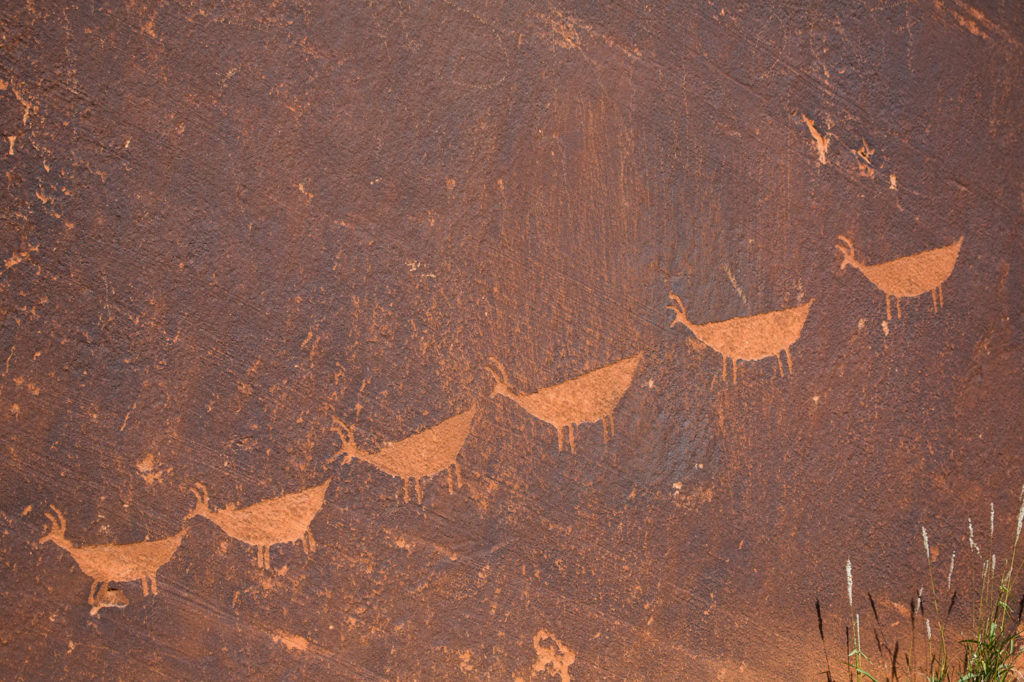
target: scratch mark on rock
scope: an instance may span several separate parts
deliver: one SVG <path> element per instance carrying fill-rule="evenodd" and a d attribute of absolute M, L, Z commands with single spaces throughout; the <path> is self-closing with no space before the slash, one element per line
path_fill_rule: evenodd
<path fill-rule="evenodd" d="M 37 107 L 29 100 L 22 96 L 14 86 L 13 82 L 11 82 L 10 87 L 11 91 L 15 96 L 23 108 L 22 125 L 28 125 L 29 116 L 31 112 L 37 110 Z"/>
<path fill-rule="evenodd" d="M 722 267 L 730 282 L 738 294 L 745 305 L 749 305 L 745 295 L 727 264 L 723 264 Z"/>
<path fill-rule="evenodd" d="M 862 144 L 860 148 L 856 150 L 850 150 L 857 162 L 859 174 L 864 177 L 873 178 L 876 170 L 872 167 L 871 158 L 875 151 L 871 148 L 862 137 Z"/>
<path fill-rule="evenodd" d="M 820 133 L 815 126 L 815 122 L 802 113 L 801 117 L 812 137 L 817 151 L 819 163 L 822 165 L 827 165 L 827 153 L 830 141 L 827 136 Z"/>
<path fill-rule="evenodd" d="M 128 420 L 130 415 L 132 411 L 135 407 L 137 403 L 137 401 L 133 403 L 133 404 L 126 413 L 121 426 L 118 432 L 123 432 Z"/>

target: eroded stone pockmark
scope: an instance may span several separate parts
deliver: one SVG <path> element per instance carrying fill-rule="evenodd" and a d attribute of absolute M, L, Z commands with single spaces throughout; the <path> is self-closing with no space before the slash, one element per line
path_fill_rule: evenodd
<path fill-rule="evenodd" d="M 795 307 L 715 322 L 695 324 L 689 320 L 682 302 L 676 294 L 669 293 L 673 302 L 666 307 L 675 313 L 671 326 L 682 323 L 703 343 L 722 355 L 723 379 L 728 380 L 727 361 L 732 361 L 733 383 L 736 383 L 736 364 L 738 360 L 754 361 L 773 356 L 777 357 L 780 376 L 785 374 L 781 356 L 785 355 L 790 375 L 793 368 L 789 347 L 799 339 L 810 308 L 814 299 Z"/>
<path fill-rule="evenodd" d="M 31 253 L 38 253 L 40 247 L 38 245 L 30 245 L 26 248 L 13 252 L 10 257 L 6 258 L 4 262 L 5 269 L 9 269 L 20 263 L 27 261 L 31 258 Z"/>
<path fill-rule="evenodd" d="M 277 631 L 272 634 L 272 638 L 274 642 L 283 645 L 287 650 L 306 652 L 309 647 L 309 641 L 303 636 L 282 631 Z"/>
<path fill-rule="evenodd" d="M 536 658 L 533 668 L 533 672 L 553 674 L 559 676 L 561 682 L 572 682 L 569 670 L 576 658 L 576 653 L 567 647 L 551 633 L 540 629 L 532 639 L 536 654 Z"/>
<path fill-rule="evenodd" d="M 577 425 L 601 421 L 606 442 L 614 433 L 613 412 L 631 384 L 642 354 L 638 354 L 564 382 L 544 388 L 530 394 L 519 394 L 511 391 L 506 370 L 495 358 L 490 359 L 497 369 L 486 368 L 496 382 L 491 395 L 502 395 L 513 401 L 534 417 L 553 426 L 557 432 L 559 452 L 567 441 L 571 452 L 575 453 L 575 429 Z M 567 430 L 567 439 L 563 435 L 563 429 Z"/>
<path fill-rule="evenodd" d="M 173 472 L 173 469 L 168 467 L 161 467 L 155 464 L 155 459 L 153 454 L 149 453 L 135 463 L 135 469 L 143 479 L 148 486 L 161 481 L 165 473 Z"/>
<path fill-rule="evenodd" d="M 839 235 L 840 243 L 836 247 L 842 254 L 841 270 L 851 266 L 859 271 L 881 291 L 885 294 L 887 320 L 891 318 L 891 298 L 896 300 L 897 318 L 901 317 L 900 298 L 912 298 L 931 291 L 934 312 L 944 304 L 942 286 L 954 269 L 963 240 L 962 236 L 955 242 L 946 246 L 920 252 L 916 254 L 873 265 L 868 265 L 856 259 L 853 245 L 849 238 Z"/>
<path fill-rule="evenodd" d="M 301 491 L 262 501 L 238 510 L 233 504 L 216 512 L 210 509 L 208 491 L 202 483 L 197 483 L 191 488 L 197 502 L 186 518 L 198 516 L 206 518 L 218 526 L 230 537 L 257 548 L 257 566 L 270 570 L 269 550 L 273 545 L 300 542 L 307 555 L 316 550 L 316 543 L 308 527 L 323 505 L 326 490 L 330 482 L 329 478 L 321 484 Z"/>
<path fill-rule="evenodd" d="M 354 429 L 335 418 L 332 428 L 342 441 L 342 447 L 338 454 L 343 456 L 343 464 L 353 459 L 365 461 L 384 473 L 403 480 L 404 501 L 411 501 L 410 486 L 414 487 L 418 503 L 422 502 L 422 479 L 432 477 L 447 470 L 449 492 L 461 486 L 461 474 L 458 461 L 458 455 L 468 435 L 476 410 L 476 406 L 422 431 L 396 442 L 387 443 L 375 452 L 369 452 L 356 445 L 354 438 Z"/>
<path fill-rule="evenodd" d="M 64 516 L 57 508 L 51 505 L 51 512 L 45 514 L 50 523 L 49 531 L 40 539 L 40 544 L 52 542 L 70 554 L 81 570 L 93 580 L 87 602 L 93 609 L 93 614 L 106 606 L 117 606 L 108 596 L 107 583 L 141 581 L 144 596 L 157 593 L 156 572 L 169 561 L 180 545 L 186 531 L 184 528 L 175 535 L 163 539 L 126 544 L 75 546 L 65 537 L 66 523 Z"/>

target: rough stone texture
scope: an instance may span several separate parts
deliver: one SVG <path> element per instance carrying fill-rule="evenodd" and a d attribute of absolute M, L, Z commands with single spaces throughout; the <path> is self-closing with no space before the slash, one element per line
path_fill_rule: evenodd
<path fill-rule="evenodd" d="M 818 679 L 825 664 L 813 603 L 820 598 L 833 669 L 842 656 L 848 556 L 862 615 L 872 592 L 887 632 L 908 628 L 905 605 L 926 578 L 919 526 L 927 525 L 938 565 L 960 554 L 953 583 L 966 591 L 979 571 L 968 550 L 967 516 L 987 538 L 990 500 L 995 502 L 997 539 L 1012 534 L 1022 463 L 1022 216 L 1024 212 L 1024 15 L 1018 2 L 701 3 L 474 2 L 64 3 L 10 2 L 0 16 L 0 207 L 0 666 L 6 678 L 227 679 L 251 674 L 280 679 Z M 527 394 L 643 353 L 614 414 L 613 436 L 597 421 L 576 426 L 573 449 L 559 449 L 554 428 L 493 390 L 492 356 L 506 368 L 511 391 Z M 675 292 L 694 326 L 813 303 L 782 377 L 776 359 L 740 363 L 736 384 L 722 378 L 722 359 L 665 309 Z M 332 478 L 309 529 L 317 547 L 308 556 L 300 542 L 270 546 L 268 571 L 257 566 L 257 550 L 191 512 L 200 481 L 214 510 L 243 507 L 319 485 Z M 49 504 L 63 512 L 70 547 L 133 543 L 186 533 L 147 597 L 141 580 L 110 584 L 90 616 L 90 577 L 57 545 L 44 542 Z M 937 314 L 928 294 L 900 301 L 902 317 L 886 320 L 885 297 L 861 272 L 840 268 L 839 234 L 871 265 L 964 240 Z M 371 453 L 476 407 L 457 467 L 411 486 L 362 459 L 338 457 L 345 435 Z"/>

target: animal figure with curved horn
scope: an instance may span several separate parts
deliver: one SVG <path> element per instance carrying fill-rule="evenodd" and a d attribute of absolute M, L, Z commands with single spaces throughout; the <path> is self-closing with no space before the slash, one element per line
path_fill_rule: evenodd
<path fill-rule="evenodd" d="M 422 502 L 422 479 L 434 476 L 448 469 L 448 486 L 450 492 L 454 492 L 454 488 L 461 485 L 461 476 L 457 457 L 468 435 L 476 410 L 475 404 L 471 409 L 456 415 L 440 423 L 393 443 L 387 443 L 376 452 L 371 453 L 357 446 L 354 439 L 354 429 L 335 418 L 332 428 L 342 441 L 342 447 L 338 454 L 343 456 L 342 465 L 354 458 L 367 462 L 386 474 L 403 480 L 403 491 L 407 502 L 411 500 L 409 489 L 410 484 L 414 486 L 418 503 Z"/>
<path fill-rule="evenodd" d="M 270 570 L 269 548 L 274 545 L 301 541 L 307 555 L 315 550 L 316 544 L 309 527 L 313 519 L 323 506 L 326 490 L 330 482 L 329 477 L 324 483 L 301 491 L 262 501 L 238 510 L 232 505 L 217 511 L 210 509 L 208 491 L 202 483 L 196 483 L 191 490 L 197 502 L 185 519 L 197 516 L 204 517 L 219 527 L 230 537 L 257 548 L 257 566 Z"/>
<path fill-rule="evenodd" d="M 107 592 L 107 583 L 141 581 L 144 596 L 158 593 L 156 577 L 157 571 L 169 561 L 180 545 L 187 530 L 183 529 L 174 535 L 163 539 L 126 544 L 75 546 L 65 537 L 66 523 L 64 516 L 57 508 L 51 505 L 52 513 L 45 514 L 50 523 L 49 531 L 40 539 L 39 543 L 52 542 L 69 553 L 81 570 L 93 580 L 88 599 L 93 614 L 101 608 L 109 605 L 103 597 Z"/>
<path fill-rule="evenodd" d="M 841 270 L 849 266 L 858 270 L 885 295 L 887 319 L 891 319 L 890 299 L 896 299 L 897 317 L 901 318 L 900 298 L 914 297 L 931 292 L 934 312 L 943 305 L 943 293 L 942 286 L 954 269 L 963 240 L 963 236 L 951 244 L 878 264 L 868 265 L 856 259 L 853 244 L 846 236 L 840 235 L 836 247 L 842 254 Z"/>
<path fill-rule="evenodd" d="M 514 393 L 510 388 L 507 374 L 503 366 L 494 358 L 490 358 L 496 369 L 486 368 L 495 382 L 491 395 L 501 395 L 513 401 L 532 416 L 553 426 L 557 433 L 559 452 L 567 439 L 571 453 L 575 453 L 575 430 L 577 425 L 601 421 L 605 442 L 614 434 L 613 412 L 631 384 L 642 354 L 638 354 L 569 380 L 528 394 Z M 563 436 L 563 429 L 567 430 L 567 438 Z"/>
<path fill-rule="evenodd" d="M 773 356 L 777 357 L 780 376 L 784 374 L 781 355 L 785 354 L 790 374 L 794 371 L 789 349 L 799 338 L 814 299 L 796 307 L 716 322 L 694 324 L 688 318 L 681 299 L 675 293 L 669 293 L 673 303 L 666 306 L 676 314 L 671 325 L 681 324 L 688 328 L 700 341 L 722 355 L 723 379 L 728 380 L 727 360 L 732 360 L 733 383 L 736 384 L 736 369 L 738 360 L 754 361 Z"/>

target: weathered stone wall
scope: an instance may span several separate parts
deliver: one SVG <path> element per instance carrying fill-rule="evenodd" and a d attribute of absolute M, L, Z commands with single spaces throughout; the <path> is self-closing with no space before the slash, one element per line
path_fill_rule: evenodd
<path fill-rule="evenodd" d="M 1024 211 L 1024 15 L 1017 2 L 717 3 L 456 2 L 10 3 L 0 15 L 0 435 L 0 665 L 5 677 L 368 679 L 816 679 L 825 664 L 813 603 L 820 598 L 833 664 L 842 656 L 847 557 L 853 558 L 859 601 L 871 590 L 887 633 L 908 627 L 905 605 L 927 577 L 918 526 L 928 525 L 937 564 L 962 551 L 951 589 L 973 585 L 966 517 L 987 532 L 991 500 L 999 530 L 1012 525 L 1022 465 L 1022 215 Z"/>

